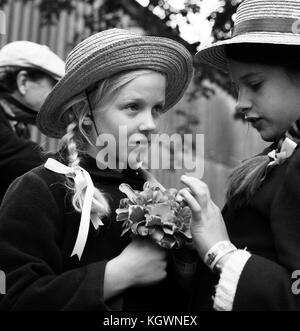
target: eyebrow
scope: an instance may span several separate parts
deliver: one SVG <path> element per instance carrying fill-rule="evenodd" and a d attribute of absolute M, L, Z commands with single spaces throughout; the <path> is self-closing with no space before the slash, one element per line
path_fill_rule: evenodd
<path fill-rule="evenodd" d="M 145 101 L 144 99 L 137 97 L 124 97 L 121 101 L 121 103 L 135 102 L 138 103 L 144 103 Z M 165 104 L 165 100 L 159 100 L 155 103 L 158 104 L 163 105 Z"/>

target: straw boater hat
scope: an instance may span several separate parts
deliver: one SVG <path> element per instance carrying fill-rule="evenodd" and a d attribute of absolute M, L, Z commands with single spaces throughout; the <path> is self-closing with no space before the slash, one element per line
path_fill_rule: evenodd
<path fill-rule="evenodd" d="M 237 11 L 236 18 L 231 38 L 202 48 L 196 55 L 201 62 L 215 67 L 220 70 L 228 72 L 228 65 L 225 52 L 225 45 L 244 44 L 249 44 L 253 43 L 260 44 L 295 45 L 300 45 L 300 0 L 288 1 L 290 0 L 244 0 L 239 7 Z"/>
<path fill-rule="evenodd" d="M 57 84 L 48 96 L 39 113 L 37 120 L 38 126 L 43 133 L 49 136 L 58 138 L 64 135 L 68 124 L 64 119 L 64 113 L 68 110 L 62 111 L 62 107 L 72 98 L 85 90 L 92 85 L 115 74 L 128 70 L 149 69 L 165 74 L 167 79 L 166 102 L 164 110 L 166 111 L 176 104 L 182 97 L 190 82 L 193 71 L 191 55 L 185 47 L 177 42 L 166 38 L 145 36 L 140 36 L 125 30 L 117 29 L 111 29 L 93 35 L 83 41 L 79 44 L 71 51 L 66 60 L 66 74 Z"/>

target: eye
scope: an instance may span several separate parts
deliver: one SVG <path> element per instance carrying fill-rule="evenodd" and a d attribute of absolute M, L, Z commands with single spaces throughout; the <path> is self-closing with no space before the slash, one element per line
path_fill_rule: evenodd
<path fill-rule="evenodd" d="M 262 82 L 251 82 L 248 84 L 250 88 L 254 91 L 258 91 L 261 87 L 262 86 Z"/>
<path fill-rule="evenodd" d="M 127 109 L 131 111 L 135 112 L 139 110 L 139 107 L 137 103 L 131 103 L 127 105 L 126 104 L 125 109 Z"/>
<path fill-rule="evenodd" d="M 155 118 L 156 117 L 160 116 L 163 112 L 163 106 L 161 105 L 157 105 L 153 107 L 152 110 L 152 114 Z"/>

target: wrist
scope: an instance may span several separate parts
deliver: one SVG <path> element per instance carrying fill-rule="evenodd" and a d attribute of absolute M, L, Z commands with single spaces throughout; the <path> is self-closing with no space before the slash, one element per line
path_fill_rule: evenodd
<path fill-rule="evenodd" d="M 213 270 L 214 271 L 220 274 L 222 271 L 227 262 L 235 252 L 236 251 L 231 251 L 233 252 L 230 252 L 225 255 L 221 258 L 219 260 L 216 264 Z"/>
<path fill-rule="evenodd" d="M 131 286 L 130 281 L 130 277 L 128 277 L 128 273 L 126 272 L 125 268 L 122 268 L 121 260 L 120 262 L 117 256 L 116 258 L 113 259 L 107 262 L 105 270 L 104 281 L 104 299 L 106 300 L 121 293 L 125 290 Z"/>
<path fill-rule="evenodd" d="M 205 255 L 204 260 L 204 262 L 213 272 L 217 263 L 221 261 L 221 262 L 225 263 L 227 255 L 236 251 L 238 249 L 228 240 L 224 241 L 221 241 L 212 246 L 209 250 Z"/>

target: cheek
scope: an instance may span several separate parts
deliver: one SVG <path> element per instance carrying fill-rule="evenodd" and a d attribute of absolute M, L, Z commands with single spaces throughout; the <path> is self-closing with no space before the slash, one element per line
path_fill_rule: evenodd
<path fill-rule="evenodd" d="M 118 135 L 119 128 L 121 124 L 120 121 L 120 116 L 114 112 L 109 110 L 102 113 L 99 111 L 95 117 L 96 122 L 98 129 L 102 132 L 107 134 L 111 134 L 117 137 Z"/>
<path fill-rule="evenodd" d="M 264 128 L 262 131 L 267 138 L 270 138 L 265 140 L 274 141 L 275 139 L 279 139 L 290 127 L 292 123 L 292 120 L 291 122 L 287 120 L 287 118 L 282 117 L 281 114 L 277 114 L 277 116 L 274 116 L 266 121 Z"/>
<path fill-rule="evenodd" d="M 40 100 L 42 104 L 46 99 L 49 94 L 50 94 L 51 90 L 52 89 L 45 89 L 41 91 L 40 96 Z"/>
<path fill-rule="evenodd" d="M 44 102 L 51 91 L 51 89 L 49 88 L 37 88 L 36 90 L 32 90 L 28 95 L 28 101 L 33 105 L 37 107 L 41 107 L 41 106 Z"/>

